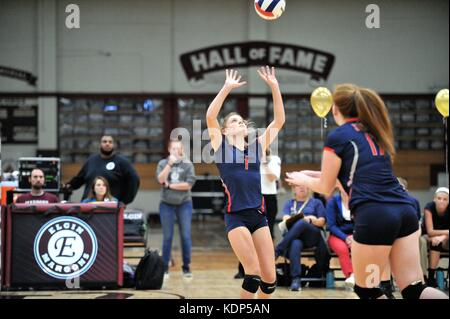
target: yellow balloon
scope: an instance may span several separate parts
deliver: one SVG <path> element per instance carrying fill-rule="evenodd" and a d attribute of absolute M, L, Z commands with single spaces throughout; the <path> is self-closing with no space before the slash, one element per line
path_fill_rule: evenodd
<path fill-rule="evenodd" d="M 312 92 L 310 101 L 313 109 L 317 116 L 323 118 L 327 115 L 331 108 L 333 103 L 332 96 L 331 92 L 326 88 L 324 87 L 321 87 L 317 88 Z"/>
<path fill-rule="evenodd" d="M 441 114 L 445 117 L 449 117 L 449 89 L 441 89 L 437 94 L 435 100 L 436 107 Z"/>

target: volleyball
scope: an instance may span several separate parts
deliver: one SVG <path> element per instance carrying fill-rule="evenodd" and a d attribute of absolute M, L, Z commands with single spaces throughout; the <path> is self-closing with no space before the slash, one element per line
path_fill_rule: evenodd
<path fill-rule="evenodd" d="M 255 0 L 255 4 L 254 2 L 256 12 L 257 12 L 260 17 L 266 20 L 274 20 L 278 18 L 282 15 L 285 10 L 286 3 L 285 0 Z"/>

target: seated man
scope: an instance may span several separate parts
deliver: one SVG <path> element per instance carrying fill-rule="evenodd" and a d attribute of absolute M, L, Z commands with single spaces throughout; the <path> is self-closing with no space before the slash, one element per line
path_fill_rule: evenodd
<path fill-rule="evenodd" d="M 291 279 L 292 279 L 291 288 L 292 291 L 298 291 L 301 287 L 301 252 L 303 248 L 317 247 L 315 255 L 318 267 L 318 271 L 325 271 L 328 253 L 326 245 L 321 234 L 321 230 L 325 225 L 325 210 L 324 206 L 320 200 L 313 197 L 311 191 L 307 188 L 303 186 L 293 186 L 294 198 L 287 201 L 284 206 L 283 211 L 283 222 L 299 214 L 303 214 L 304 217 L 295 222 L 284 235 L 282 240 L 277 246 L 275 252 L 276 257 L 283 255 L 287 255 L 290 261 Z"/>
<path fill-rule="evenodd" d="M 434 201 L 427 204 L 424 209 L 425 223 L 427 233 L 431 244 L 430 247 L 429 262 L 428 285 L 433 287 L 437 286 L 435 275 L 435 272 L 440 259 L 440 253 L 443 251 L 448 251 L 449 225 L 450 227 L 449 216 L 449 189 L 445 187 L 441 187 L 436 190 L 435 194 Z"/>
<path fill-rule="evenodd" d="M 43 189 L 45 182 L 44 174 L 42 170 L 38 168 L 32 170 L 31 175 L 29 179 L 31 186 L 31 192 L 24 194 L 20 196 L 16 199 L 16 203 L 37 204 L 41 204 L 58 203 L 59 201 L 58 197 L 53 194 L 45 192 Z"/>

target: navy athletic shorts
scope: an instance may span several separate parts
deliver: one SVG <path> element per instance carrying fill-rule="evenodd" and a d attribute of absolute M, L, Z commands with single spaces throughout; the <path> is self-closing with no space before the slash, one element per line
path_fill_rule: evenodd
<path fill-rule="evenodd" d="M 355 224 L 353 237 L 356 242 L 369 245 L 392 245 L 396 239 L 410 235 L 418 230 L 418 222 L 416 210 L 412 205 L 400 203 L 389 203 L 389 204 L 374 202 L 370 202 L 360 204 L 352 210 L 354 217 Z"/>
<path fill-rule="evenodd" d="M 242 210 L 237 212 L 225 213 L 225 227 L 227 233 L 235 228 L 240 227 L 246 227 L 252 234 L 258 229 L 265 226 L 268 226 L 267 218 L 260 210 L 256 209 L 248 209 Z"/>

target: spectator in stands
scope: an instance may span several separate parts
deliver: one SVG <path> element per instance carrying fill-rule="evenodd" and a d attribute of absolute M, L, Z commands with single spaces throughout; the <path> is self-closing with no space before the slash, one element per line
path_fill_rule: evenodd
<path fill-rule="evenodd" d="M 321 229 L 325 226 L 326 218 L 325 208 L 320 200 L 313 197 L 312 193 L 307 187 L 301 186 L 293 186 L 292 189 L 294 194 L 294 198 L 287 201 L 284 206 L 283 211 L 283 221 L 286 221 L 298 214 L 302 214 L 305 216 L 293 224 L 289 230 L 285 233 L 280 243 L 276 246 L 275 253 L 275 257 L 283 255 L 289 257 L 292 282 L 290 289 L 298 292 L 301 288 L 301 252 L 303 248 L 307 248 L 316 247 L 315 256 L 318 268 L 318 271 L 322 272 L 326 270 L 328 260 L 327 259 L 328 253 L 327 248 L 321 233 Z"/>
<path fill-rule="evenodd" d="M 93 155 L 86 161 L 79 173 L 68 182 L 64 187 L 70 189 L 78 189 L 85 184 L 85 189 L 81 200 L 87 197 L 92 185 L 94 179 L 98 176 L 103 176 L 108 182 L 110 186 L 111 194 L 120 201 L 126 204 L 131 203 L 134 199 L 138 190 L 140 182 L 139 176 L 128 159 L 121 155 L 115 153 L 115 146 L 113 136 L 104 135 L 101 139 L 100 148 L 100 154 Z"/>
<path fill-rule="evenodd" d="M 342 271 L 346 279 L 345 282 L 348 286 L 353 287 L 355 282 L 350 254 L 351 245 L 353 238 L 353 232 L 354 224 L 349 207 L 349 195 L 340 187 L 339 193 L 330 199 L 326 207 L 326 213 L 327 227 L 330 232 L 330 235 L 328 239 L 328 246 L 334 251 L 338 257 Z"/>
<path fill-rule="evenodd" d="M 89 193 L 87 198 L 82 201 L 84 203 L 110 202 L 117 202 L 118 200 L 111 195 L 111 191 L 110 190 L 108 181 L 103 177 L 99 176 L 97 176 L 94 180 L 92 184 L 91 189 Z"/>
<path fill-rule="evenodd" d="M 440 187 L 435 191 L 434 201 L 427 204 L 424 209 L 425 224 L 427 233 L 431 244 L 430 247 L 429 261 L 428 280 L 427 285 L 435 287 L 437 286 L 435 275 L 435 272 L 439 262 L 441 252 L 448 251 L 448 247 L 449 229 L 450 225 L 449 220 L 449 189 L 446 187 Z"/>
<path fill-rule="evenodd" d="M 169 264 L 171 257 L 171 249 L 173 237 L 173 232 L 175 221 L 175 217 L 178 221 L 182 245 L 182 254 L 183 262 L 182 266 L 183 276 L 186 278 L 191 278 L 192 274 L 190 269 L 192 240 L 191 242 L 192 200 L 190 191 L 196 180 L 195 175 L 194 166 L 191 161 L 184 156 L 182 141 L 176 140 L 170 140 L 168 146 L 169 156 L 158 163 L 156 173 L 158 181 L 161 185 L 160 219 L 163 231 L 163 241 L 162 254 L 165 270 L 165 278 L 169 278 Z"/>
<path fill-rule="evenodd" d="M 16 199 L 16 203 L 37 204 L 41 204 L 58 203 L 59 201 L 58 197 L 55 195 L 44 191 L 45 179 L 44 173 L 41 169 L 37 168 L 32 170 L 29 180 L 31 185 L 31 192 L 24 194 L 20 196 Z"/>

